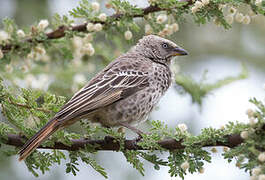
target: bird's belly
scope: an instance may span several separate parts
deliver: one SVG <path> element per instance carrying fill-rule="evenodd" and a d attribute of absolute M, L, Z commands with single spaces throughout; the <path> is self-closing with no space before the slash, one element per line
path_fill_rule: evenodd
<path fill-rule="evenodd" d="M 137 124 L 139 123 L 147 120 L 148 116 L 152 110 L 155 105 L 157 104 L 159 100 L 162 95 L 161 91 L 157 92 L 153 90 L 152 89 L 148 90 L 145 89 L 134 95 L 130 96 L 127 98 L 117 102 L 103 109 L 103 111 L 100 111 L 100 115 L 98 112 L 94 117 L 93 121 L 99 122 L 104 126 L 110 127 L 114 126 L 118 126 L 120 122 L 132 124 Z"/>

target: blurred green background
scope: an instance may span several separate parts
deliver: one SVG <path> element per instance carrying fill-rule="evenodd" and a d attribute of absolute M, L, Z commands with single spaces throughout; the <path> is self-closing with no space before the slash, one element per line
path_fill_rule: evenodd
<path fill-rule="evenodd" d="M 264 100 L 265 68 L 265 18 L 261 16 L 253 16 L 249 25 L 234 23 L 231 29 L 226 30 L 211 23 L 201 26 L 195 25 L 189 16 L 185 22 L 179 22 L 180 31 L 167 38 L 169 38 L 189 51 L 189 56 L 177 59 L 173 68 L 179 68 L 179 73 L 190 76 L 198 82 L 206 75 L 204 81 L 211 83 L 229 76 L 237 76 L 241 71 L 241 64 L 245 63 L 249 71 L 248 79 L 238 81 L 213 91 L 204 98 L 201 106 L 193 103 L 189 94 L 181 93 L 182 89 L 175 84 L 161 100 L 159 107 L 152 114 L 149 120 L 160 120 L 173 127 L 180 123 L 186 123 L 191 133 L 198 134 L 201 128 L 212 126 L 218 128 L 230 121 L 236 121 L 247 122 L 246 109 L 253 107 L 248 101 L 252 96 Z M 13 79 L 15 83 L 23 87 L 40 88 L 62 96 L 70 97 L 76 91 L 98 71 L 103 68 L 106 64 L 121 53 L 125 52 L 144 35 L 144 27 L 138 34 L 134 34 L 133 41 L 127 42 L 122 36 L 105 38 L 104 32 L 97 36 L 93 43 L 97 53 L 92 57 L 86 57 L 82 58 L 83 66 L 76 64 L 67 65 L 62 61 L 51 59 L 46 63 L 35 66 L 28 72 Z M 0 0 L 0 19 L 7 17 L 13 18 L 21 28 L 29 26 L 43 19 L 50 19 L 54 13 L 65 14 L 78 4 L 78 0 Z M 147 179 L 176 179 L 169 176 L 166 167 L 157 172 L 147 161 L 145 165 L 147 174 L 143 177 L 127 163 L 120 152 L 101 152 L 95 157 L 101 165 L 106 168 L 110 179 L 120 180 Z M 205 165 L 205 173 L 185 176 L 187 180 L 210 179 L 220 180 L 225 178 L 231 180 L 239 180 L 249 179 L 249 175 L 235 167 L 234 162 L 229 164 L 221 158 L 222 148 L 218 148 L 218 153 L 214 154 L 213 163 Z M 6 158 L 0 156 L 0 179 L 36 179 L 27 169 L 23 163 L 18 163 L 17 157 Z M 80 171 L 75 178 L 72 174 L 66 174 L 64 163 L 60 166 L 54 166 L 46 175 L 40 175 L 39 179 L 105 179 L 90 167 L 81 165 Z M 147 1 L 138 0 L 131 2 L 142 7 L 147 6 Z M 8 77 L 21 73 L 15 67 L 13 75 L 9 75 L 5 72 L 0 72 Z M 113 12 L 104 8 L 104 0 L 100 2 L 108 15 Z M 128 131 L 128 137 L 133 136 Z M 49 64 L 55 65 L 51 69 Z M 138 22 L 143 27 L 143 22 Z M 142 129 L 148 126 L 144 124 Z"/>

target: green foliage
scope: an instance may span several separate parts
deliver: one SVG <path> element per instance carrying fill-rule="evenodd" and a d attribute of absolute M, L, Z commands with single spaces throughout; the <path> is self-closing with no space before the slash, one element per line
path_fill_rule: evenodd
<path fill-rule="evenodd" d="M 237 166 L 241 169 L 245 169 L 245 171 L 249 171 L 253 174 L 254 173 L 250 171 L 256 168 L 260 168 L 261 170 L 260 174 L 264 174 L 265 172 L 265 166 L 264 162 L 260 161 L 258 157 L 260 153 L 264 152 L 265 142 L 265 107 L 263 103 L 254 98 L 249 101 L 256 105 L 257 109 L 254 114 L 252 118 L 256 119 L 258 121 L 255 123 L 253 123 L 247 126 L 245 126 L 244 130 L 248 135 L 243 144 L 234 148 L 229 150 L 228 152 L 224 153 L 224 157 L 229 161 L 227 162 L 231 162 L 233 158 L 235 158 L 237 162 Z"/>
<path fill-rule="evenodd" d="M 176 84 L 180 85 L 184 90 L 192 96 L 192 101 L 195 103 L 199 103 L 197 104 L 202 105 L 202 101 L 204 97 L 205 97 L 211 92 L 224 86 L 232 83 L 236 81 L 248 78 L 248 71 L 246 66 L 244 65 L 246 64 L 242 64 L 242 70 L 240 74 L 238 76 L 234 77 L 230 77 L 230 76 L 220 80 L 214 83 L 205 83 L 205 73 L 202 77 L 202 79 L 199 83 L 194 80 L 189 76 L 187 76 L 179 74 L 176 77 L 176 81 L 175 79 Z"/>
<path fill-rule="evenodd" d="M 76 167 L 79 165 L 77 161 L 79 157 L 84 163 L 85 163 L 89 165 L 103 176 L 103 177 L 108 178 L 107 175 L 107 174 L 104 169 L 99 165 L 97 163 L 90 155 L 88 152 L 82 150 L 75 152 L 70 152 L 69 154 L 70 162 L 66 164 L 67 168 L 66 169 L 66 173 L 70 173 L 70 172 L 74 175 L 76 175 L 76 172 L 80 170 Z"/>
<path fill-rule="evenodd" d="M 128 162 L 133 165 L 134 168 L 138 170 L 141 174 L 142 175 L 144 176 L 144 170 L 143 163 L 139 160 L 139 156 L 140 152 L 131 150 L 127 150 L 123 151 L 124 156 L 126 157 L 127 161 Z"/>

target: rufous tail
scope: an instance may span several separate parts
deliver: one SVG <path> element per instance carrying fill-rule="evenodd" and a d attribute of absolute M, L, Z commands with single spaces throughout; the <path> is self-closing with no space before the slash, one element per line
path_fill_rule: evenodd
<path fill-rule="evenodd" d="M 57 130 L 59 129 L 59 124 L 60 124 L 57 119 L 52 119 L 32 137 L 24 144 L 19 153 L 19 161 L 21 161 L 27 158 L 41 143 Z"/>

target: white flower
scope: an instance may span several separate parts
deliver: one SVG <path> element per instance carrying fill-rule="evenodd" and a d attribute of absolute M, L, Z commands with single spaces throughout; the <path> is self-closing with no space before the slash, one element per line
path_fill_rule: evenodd
<path fill-rule="evenodd" d="M 257 168 L 254 168 L 251 170 L 252 174 L 256 176 L 260 174 L 261 170 L 261 168 L 259 167 L 255 167 Z"/>
<path fill-rule="evenodd" d="M 244 16 L 242 23 L 247 25 L 248 24 L 249 24 L 251 20 L 250 16 L 246 15 L 247 16 Z"/>
<path fill-rule="evenodd" d="M 200 1 L 196 1 L 194 4 L 195 7 L 200 8 L 204 6 L 204 4 Z"/>
<path fill-rule="evenodd" d="M 9 34 L 8 33 L 4 31 L 0 31 L 0 43 L 5 42 L 9 39 Z"/>
<path fill-rule="evenodd" d="M 187 129 L 188 129 L 186 124 L 182 123 L 183 124 L 178 124 L 178 127 L 182 133 L 183 132 L 187 131 Z"/>
<path fill-rule="evenodd" d="M 171 26 L 168 24 L 166 24 L 164 30 L 163 28 L 163 32 L 165 35 L 169 35 L 173 34 L 173 30 L 172 26 Z"/>
<path fill-rule="evenodd" d="M 25 35 L 24 31 L 20 29 L 20 30 L 17 31 L 17 34 L 19 38 L 24 38 L 25 36 Z"/>
<path fill-rule="evenodd" d="M 83 45 L 82 38 L 77 36 L 74 36 L 72 40 L 73 46 L 75 49 L 80 49 Z"/>
<path fill-rule="evenodd" d="M 243 139 L 247 139 L 248 137 L 248 131 L 242 131 L 240 134 L 241 138 Z"/>
<path fill-rule="evenodd" d="M 265 162 L 265 152 L 261 153 L 258 155 L 258 160 L 261 162 Z"/>
<path fill-rule="evenodd" d="M 82 74 L 76 74 L 73 79 L 74 83 L 82 85 L 86 83 L 86 79 L 84 75 Z"/>
<path fill-rule="evenodd" d="M 86 27 L 87 31 L 93 31 L 94 29 L 94 24 L 92 23 L 87 23 Z"/>
<path fill-rule="evenodd" d="M 49 21 L 47 20 L 41 20 L 38 25 L 37 28 L 41 31 L 42 31 L 49 26 Z"/>
<path fill-rule="evenodd" d="M 181 170 L 182 168 L 185 172 L 189 167 L 189 165 L 188 161 L 186 161 L 182 163 L 180 167 L 181 167 Z"/>
<path fill-rule="evenodd" d="M 127 30 L 124 34 L 124 36 L 126 40 L 130 40 L 132 37 L 133 36 L 131 31 Z"/>
<path fill-rule="evenodd" d="M 261 6 L 262 4 L 262 0 L 256 0 L 255 3 L 256 6 Z"/>
<path fill-rule="evenodd" d="M 151 26 L 148 24 L 146 24 L 145 27 L 145 34 L 148 35 L 152 34 L 153 31 Z"/>
<path fill-rule="evenodd" d="M 5 69 L 8 73 L 12 73 L 13 71 L 13 66 L 11 64 L 7 64 L 5 67 Z"/>
<path fill-rule="evenodd" d="M 249 118 L 254 116 L 254 111 L 251 109 L 247 109 L 246 114 L 247 114 Z"/>
<path fill-rule="evenodd" d="M 0 50 L 0 58 L 1 60 L 4 56 L 4 55 L 1 49 Z"/>
<path fill-rule="evenodd" d="M 28 66 L 24 65 L 21 67 L 21 71 L 24 73 L 28 72 Z"/>
<path fill-rule="evenodd" d="M 99 11 L 100 7 L 100 4 L 98 2 L 95 2 L 91 3 L 92 10 L 96 12 Z"/>
<path fill-rule="evenodd" d="M 98 17 L 101 21 L 106 21 L 107 19 L 107 15 L 105 13 L 101 13 Z"/>
<path fill-rule="evenodd" d="M 258 180 L 265 180 L 265 174 L 262 174 L 258 176 Z"/>
<path fill-rule="evenodd" d="M 243 21 L 244 15 L 241 13 L 237 13 L 235 17 L 236 21 L 240 23 Z"/>
<path fill-rule="evenodd" d="M 249 123 L 252 127 L 253 126 L 257 123 L 257 121 L 254 117 L 250 117 L 249 119 Z"/>
<path fill-rule="evenodd" d="M 90 33 L 88 33 L 83 39 L 84 43 L 87 43 L 92 41 L 93 39 L 93 35 Z"/>
<path fill-rule="evenodd" d="M 235 14 L 237 11 L 237 9 L 233 7 L 230 7 L 229 11 L 228 11 L 230 15 L 235 15 Z"/>
<path fill-rule="evenodd" d="M 160 24 L 164 23 L 167 19 L 167 15 L 165 14 L 161 14 L 157 16 L 156 22 L 159 24 Z"/>
<path fill-rule="evenodd" d="M 209 0 L 201 0 L 201 1 L 204 6 L 209 4 Z"/>
<path fill-rule="evenodd" d="M 39 45 L 35 47 L 34 50 L 35 52 L 41 55 L 42 55 L 46 54 L 46 50 L 42 47 L 44 46 Z"/>
<path fill-rule="evenodd" d="M 225 18 L 226 22 L 231 25 L 233 23 L 234 19 L 233 15 L 234 16 L 235 15 L 229 14 L 231 15 L 227 15 Z"/>
<path fill-rule="evenodd" d="M 175 32 L 179 31 L 179 25 L 176 23 L 174 23 L 170 26 L 172 26 L 172 30 Z"/>
<path fill-rule="evenodd" d="M 202 174 L 206 171 L 205 170 L 204 168 L 200 168 L 199 171 L 200 174 Z"/>
<path fill-rule="evenodd" d="M 193 14 L 197 12 L 199 9 L 198 7 L 194 6 L 191 8 L 191 10 Z"/>
<path fill-rule="evenodd" d="M 83 46 L 81 50 L 81 53 L 88 54 L 86 55 L 92 56 L 95 52 L 94 48 L 91 43 L 88 43 L 84 45 Z"/>
<path fill-rule="evenodd" d="M 93 28 L 96 32 L 97 32 L 101 31 L 103 27 L 102 24 L 98 23 L 94 25 Z"/>

